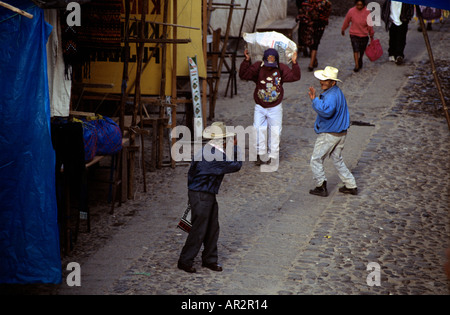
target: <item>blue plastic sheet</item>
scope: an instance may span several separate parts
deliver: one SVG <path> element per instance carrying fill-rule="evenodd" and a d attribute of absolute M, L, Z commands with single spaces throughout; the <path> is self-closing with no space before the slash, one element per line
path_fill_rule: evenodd
<path fill-rule="evenodd" d="M 0 189 L 0 283 L 61 283 L 61 265 L 55 189 L 55 154 L 52 147 L 50 131 L 50 108 L 47 75 L 46 43 L 52 27 L 45 22 L 42 9 L 38 8 L 31 1 L 18 0 L 7 2 L 34 15 L 32 20 L 4 8 L 0 7 Z"/>

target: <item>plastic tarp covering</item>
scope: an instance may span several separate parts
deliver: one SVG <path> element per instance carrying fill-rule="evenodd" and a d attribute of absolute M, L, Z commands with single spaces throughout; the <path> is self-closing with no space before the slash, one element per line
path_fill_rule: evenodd
<path fill-rule="evenodd" d="M 46 43 L 52 27 L 45 22 L 43 11 L 30 1 L 16 0 L 8 3 L 34 15 L 33 19 L 28 19 L 0 6 L 0 169 L 0 283 L 61 283 L 61 264 L 55 188 L 55 154 L 52 146 L 50 130 L 50 110 L 47 73 Z"/>
<path fill-rule="evenodd" d="M 444 9 L 446 10 L 450 10 L 450 1 L 448 0 L 397 0 L 400 2 L 412 4 L 414 4 L 426 6 L 434 8 Z"/>
<path fill-rule="evenodd" d="M 246 14 L 242 31 L 250 33 L 256 31 L 256 29 L 270 22 L 287 18 L 288 0 L 248 0 L 248 10 Z M 221 27 L 222 35 L 223 37 L 226 31 L 229 12 L 229 7 L 212 5 L 217 8 L 211 13 L 210 26 L 215 30 Z M 232 21 L 230 27 L 230 36 L 242 36 L 239 32 L 242 21 L 247 0 L 235 0 L 235 4 L 240 6 L 233 9 Z M 229 1 L 216 1 L 218 2 L 230 4 L 232 2 L 228 0 Z M 254 30 L 253 27 L 256 19 L 257 21 L 256 27 Z M 295 20 L 293 16 L 291 20 Z"/>

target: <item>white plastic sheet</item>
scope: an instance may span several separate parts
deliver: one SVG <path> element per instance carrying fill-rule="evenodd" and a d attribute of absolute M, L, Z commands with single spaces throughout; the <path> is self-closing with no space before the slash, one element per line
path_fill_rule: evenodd
<path fill-rule="evenodd" d="M 296 43 L 291 40 L 283 34 L 273 31 L 270 32 L 243 33 L 243 38 L 247 44 L 247 48 L 250 55 L 253 61 L 262 60 L 264 53 L 264 51 L 270 48 L 273 48 L 277 50 L 279 54 L 279 61 L 286 64 L 290 63 L 292 60 L 293 53 L 297 51 L 297 47 Z"/>

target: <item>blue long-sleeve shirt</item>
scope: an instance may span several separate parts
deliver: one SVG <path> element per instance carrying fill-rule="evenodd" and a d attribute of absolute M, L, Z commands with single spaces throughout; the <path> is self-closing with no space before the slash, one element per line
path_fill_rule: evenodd
<path fill-rule="evenodd" d="M 346 99 L 343 93 L 339 87 L 335 85 L 322 93 L 319 97 L 314 98 L 312 101 L 312 108 L 316 111 L 317 115 L 314 127 L 316 133 L 339 133 L 347 130 L 350 125 L 350 118 Z"/>
<path fill-rule="evenodd" d="M 225 174 L 239 171 L 242 166 L 242 161 L 238 161 L 238 156 L 237 147 L 234 147 L 234 155 L 231 159 L 223 152 L 208 144 L 195 156 L 188 173 L 188 188 L 189 190 L 206 192 L 216 194 L 218 193 L 220 186 Z"/>

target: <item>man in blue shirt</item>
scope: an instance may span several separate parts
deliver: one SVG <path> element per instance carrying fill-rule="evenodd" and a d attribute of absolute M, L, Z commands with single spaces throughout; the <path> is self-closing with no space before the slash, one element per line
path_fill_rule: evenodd
<path fill-rule="evenodd" d="M 343 160 L 342 153 L 348 129 L 350 125 L 350 119 L 346 100 L 341 90 L 337 85 L 337 81 L 343 82 L 337 78 L 338 73 L 338 69 L 329 66 L 322 70 L 318 70 L 314 72 L 315 77 L 320 80 L 321 87 L 324 92 L 317 97 L 316 90 L 312 87 L 309 88 L 309 96 L 312 101 L 312 108 L 317 112 L 317 118 L 314 126 L 315 132 L 319 135 L 316 141 L 310 164 L 316 185 L 316 189 L 310 190 L 310 194 L 316 195 L 324 197 L 328 196 L 327 186 L 327 181 L 324 170 L 323 162 L 328 155 L 332 160 L 340 178 L 345 185 L 339 189 L 339 192 L 357 195 L 357 188 L 355 178 L 346 166 Z"/>
<path fill-rule="evenodd" d="M 216 197 L 225 174 L 236 172 L 240 170 L 242 166 L 242 161 L 238 154 L 237 143 L 236 138 L 234 133 L 227 133 L 225 125 L 221 122 L 214 122 L 211 126 L 205 129 L 203 133 L 203 137 L 211 140 L 195 155 L 188 173 L 188 192 L 189 202 L 191 206 L 191 216 L 192 226 L 180 255 L 178 262 L 178 268 L 190 273 L 195 273 L 196 269 L 193 266 L 194 259 L 197 255 L 202 245 L 204 246 L 202 254 L 202 266 L 210 269 L 214 271 L 222 271 L 222 266 L 218 264 L 218 256 L 217 245 L 219 234 L 218 209 L 218 205 Z M 234 141 L 230 138 L 230 143 L 235 145 L 227 151 L 227 138 L 234 137 Z"/>

